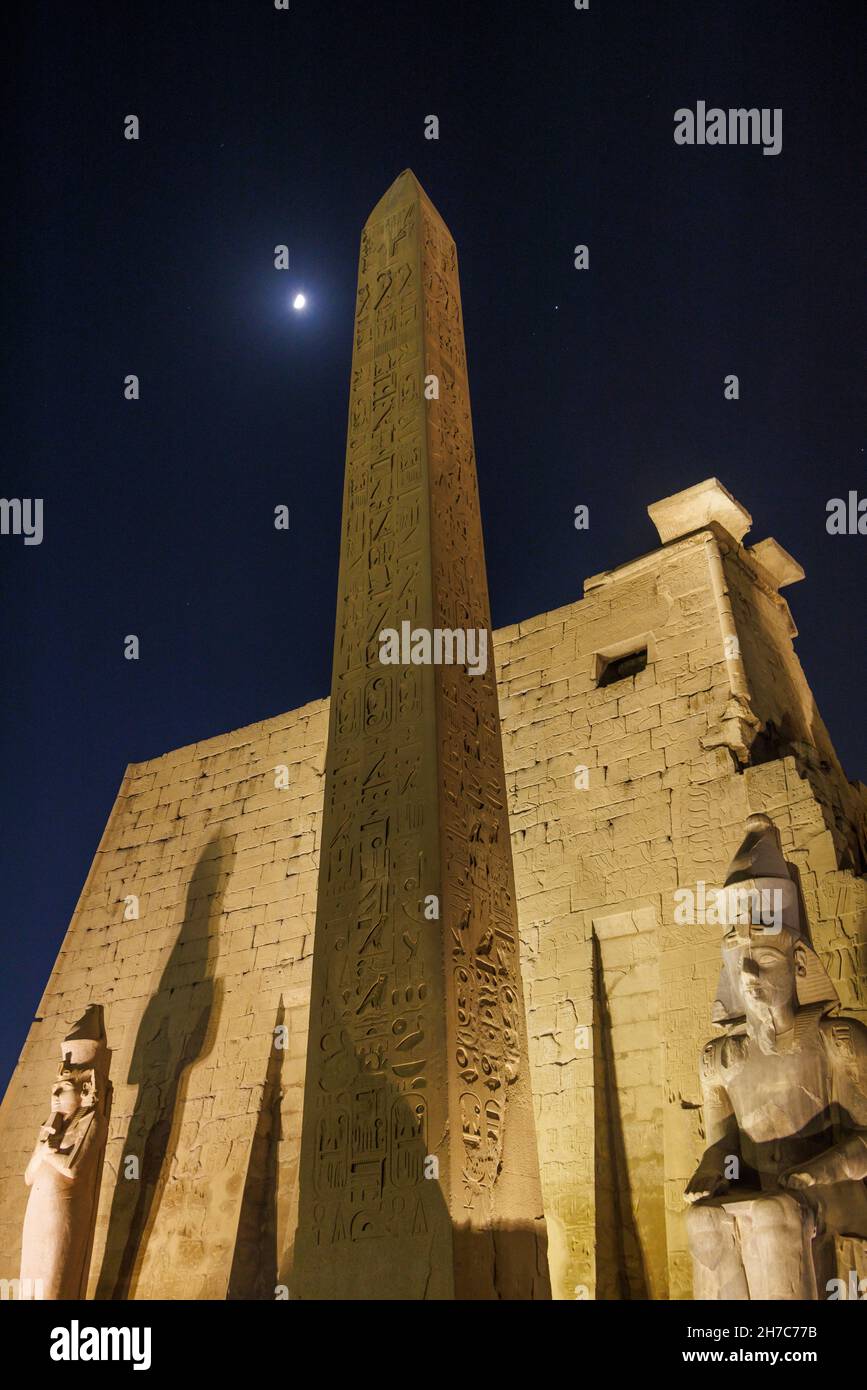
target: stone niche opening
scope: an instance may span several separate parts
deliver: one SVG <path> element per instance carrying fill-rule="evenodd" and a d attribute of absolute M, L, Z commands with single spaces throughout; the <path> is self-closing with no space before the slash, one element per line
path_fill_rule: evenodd
<path fill-rule="evenodd" d="M 655 645 L 652 634 L 643 634 L 626 641 L 613 644 L 593 653 L 592 674 L 596 687 L 601 688 L 634 676 L 645 670 L 655 658 Z"/>

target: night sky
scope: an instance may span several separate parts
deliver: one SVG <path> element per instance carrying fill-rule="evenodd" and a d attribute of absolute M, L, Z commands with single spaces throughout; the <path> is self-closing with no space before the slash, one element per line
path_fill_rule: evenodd
<path fill-rule="evenodd" d="M 862 588 L 867 538 L 826 533 L 826 501 L 867 487 L 863 429 L 864 5 L 796 0 L 596 0 L 582 13 L 568 0 L 355 3 L 291 0 L 288 13 L 263 0 L 16 5 L 5 55 L 7 242 L 3 263 L 6 376 L 2 496 L 44 498 L 43 544 L 1 535 L 3 972 L 0 984 L 0 1086 L 14 1067 L 127 764 L 278 713 L 329 692 L 355 281 L 360 230 L 373 205 L 401 170 L 411 166 L 458 242 L 492 612 L 497 627 L 580 598 L 583 579 L 655 547 L 647 503 L 715 474 L 755 516 L 748 544 L 772 534 L 804 565 L 808 580 L 786 592 L 801 634 L 796 647 L 848 775 L 867 779 Z M 678 147 L 673 139 L 675 109 L 707 106 L 783 108 L 783 152 L 769 158 L 757 147 Z M 138 633 L 142 659 L 124 660 L 123 638 Z M 127 373 L 141 377 L 141 400 L 123 399 Z M 573 246 L 590 245 L 590 270 L 574 269 Z M 274 270 L 274 245 L 289 245 L 290 270 Z M 289 532 L 273 529 L 274 506 L 290 507 Z M 740 400 L 724 400 L 723 378 L 739 375 Z M 590 506 L 590 531 L 574 530 L 577 504 Z M 124 139 L 126 115 L 139 116 L 141 139 Z M 440 140 L 424 139 L 426 115 L 439 116 Z M 303 315 L 290 308 L 297 291 L 309 296 Z"/>

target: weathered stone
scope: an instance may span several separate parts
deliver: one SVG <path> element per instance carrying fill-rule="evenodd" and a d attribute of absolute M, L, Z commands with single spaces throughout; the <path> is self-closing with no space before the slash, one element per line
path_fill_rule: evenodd
<path fill-rule="evenodd" d="M 735 541 L 747 513 L 721 489 L 672 499 L 665 545 L 586 582 L 584 598 L 494 634 L 522 966 L 528 987 L 529 1054 L 544 1209 L 553 1237 L 551 1266 L 555 1296 L 571 1299 L 578 1284 L 603 1297 L 640 1284 L 623 1247 L 648 1248 L 652 1296 L 690 1297 L 691 1281 L 682 1190 L 702 1151 L 696 1059 L 717 984 L 718 928 L 705 922 L 675 923 L 675 890 L 719 885 L 750 810 L 774 814 L 788 861 L 798 865 L 816 951 L 849 1013 L 867 1019 L 867 837 L 864 790 L 845 778 L 793 647 L 793 619 L 776 586 L 785 577 L 767 545 L 746 549 Z M 323 815 L 328 699 L 129 767 L 0 1112 L 0 1278 L 16 1272 L 27 1191 L 22 1181 L 60 1044 L 72 1020 L 95 998 L 102 1000 L 114 1052 L 114 1104 L 88 1291 L 119 1298 L 266 1297 L 291 1282 L 298 1199 L 299 1145 Z M 649 964 L 659 980 L 644 1023 L 610 1006 L 627 978 L 647 984 Z M 649 729 L 653 753 L 676 750 L 663 771 L 620 755 L 618 742 Z M 598 687 L 599 661 L 647 648 L 647 669 Z M 230 1120 L 232 1138 L 210 1139 L 205 1125 Z M 455 291 L 433 279 L 429 291 L 448 306 Z M 129 1156 L 143 1162 L 139 1183 L 123 1176 Z M 124 920 L 127 894 L 139 897 L 139 920 Z M 276 765 L 288 767 L 288 785 L 275 787 Z M 273 1047 L 277 1027 L 285 1028 L 285 1050 Z M 453 387 L 441 372 L 440 404 Z"/>
<path fill-rule="evenodd" d="M 543 1298 L 549 1296 L 495 672 L 462 664 L 382 664 L 381 633 L 473 631 L 493 658 L 455 246 L 442 220 L 408 171 L 389 189 L 364 226 L 360 253 L 336 628 L 315 937 L 293 1290 L 298 1298 Z M 513 674 L 548 668 L 555 642 L 565 660 L 570 642 L 548 626 L 523 638 Z M 523 792 L 541 780 L 534 769 L 515 778 Z M 568 714 L 549 721 L 551 735 L 570 730 Z"/>
<path fill-rule="evenodd" d="M 656 527 L 663 544 L 680 538 L 705 527 L 712 521 L 719 523 L 736 541 L 740 541 L 753 522 L 751 516 L 716 479 L 711 478 L 647 507 L 648 513 Z"/>
<path fill-rule="evenodd" d="M 856 1019 L 830 1015 L 838 998 L 812 947 L 776 828 L 768 816 L 754 814 L 747 822 L 747 835 L 728 871 L 723 919 L 723 965 L 714 1017 L 727 1031 L 704 1047 L 701 1066 L 707 1147 L 687 1189 L 696 1299 L 774 1300 L 825 1299 L 837 1277 L 835 1240 L 856 1237 L 867 1247 L 867 1028 Z"/>
<path fill-rule="evenodd" d="M 109 1074 L 111 1054 L 107 1049 L 102 1006 L 92 1004 L 61 1044 L 61 1064 L 52 1089 L 50 1117 L 39 1131 L 39 1136 L 24 1177 L 29 1190 L 22 1235 L 20 1279 L 23 1296 L 49 1300 L 70 1300 L 84 1298 L 87 1285 L 111 1101 Z"/>

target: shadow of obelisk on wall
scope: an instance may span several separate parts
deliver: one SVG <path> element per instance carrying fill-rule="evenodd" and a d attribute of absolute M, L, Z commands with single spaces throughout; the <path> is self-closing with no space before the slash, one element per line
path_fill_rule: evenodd
<path fill-rule="evenodd" d="M 222 900 L 235 856 L 218 833 L 211 837 L 201 854 L 189 883 L 183 922 L 156 991 L 146 1007 L 138 1032 L 126 1081 L 139 1088 L 118 1170 L 96 1298 L 121 1300 L 134 1297 L 147 1242 L 157 1216 L 181 1129 L 190 1069 L 211 1051 L 219 1018 L 220 982 L 215 979 Z M 138 1159 L 138 1176 L 125 1177 L 125 1158 Z"/>
<path fill-rule="evenodd" d="M 277 1201 L 279 1146 L 281 1136 L 282 1064 L 286 1049 L 277 1045 L 278 1031 L 284 1026 L 285 1010 L 281 995 L 272 1037 L 261 1104 L 251 1147 L 242 1200 L 227 1296 L 230 1300 L 274 1299 L 278 1279 L 277 1222 Z"/>
<path fill-rule="evenodd" d="M 592 936 L 595 1147 L 594 1151 L 595 1203 L 595 1242 L 597 1269 L 595 1296 L 597 1300 L 648 1299 L 647 1283 L 641 1246 L 633 1212 L 630 1180 L 623 1133 L 623 1123 L 619 1100 L 611 1022 L 600 946 L 595 931 Z"/>

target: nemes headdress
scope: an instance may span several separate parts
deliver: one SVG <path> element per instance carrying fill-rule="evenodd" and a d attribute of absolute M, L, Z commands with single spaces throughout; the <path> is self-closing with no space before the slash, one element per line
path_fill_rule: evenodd
<path fill-rule="evenodd" d="M 771 945 L 782 929 L 802 945 L 805 973 L 796 975 L 797 1000 L 800 1008 L 826 1003 L 828 1008 L 839 1002 L 835 988 L 812 945 L 807 924 L 803 919 L 797 886 L 783 857 L 779 833 L 771 817 L 757 812 L 746 819 L 746 835 L 729 866 L 724 889 L 726 931 L 722 945 L 723 963 L 712 1013 L 713 1022 L 719 1024 L 735 1023 L 745 1017 L 745 1004 L 741 988 L 740 964 L 744 945 L 764 940 Z M 765 903 L 775 903 L 776 910 L 772 923 L 761 909 Z"/>

